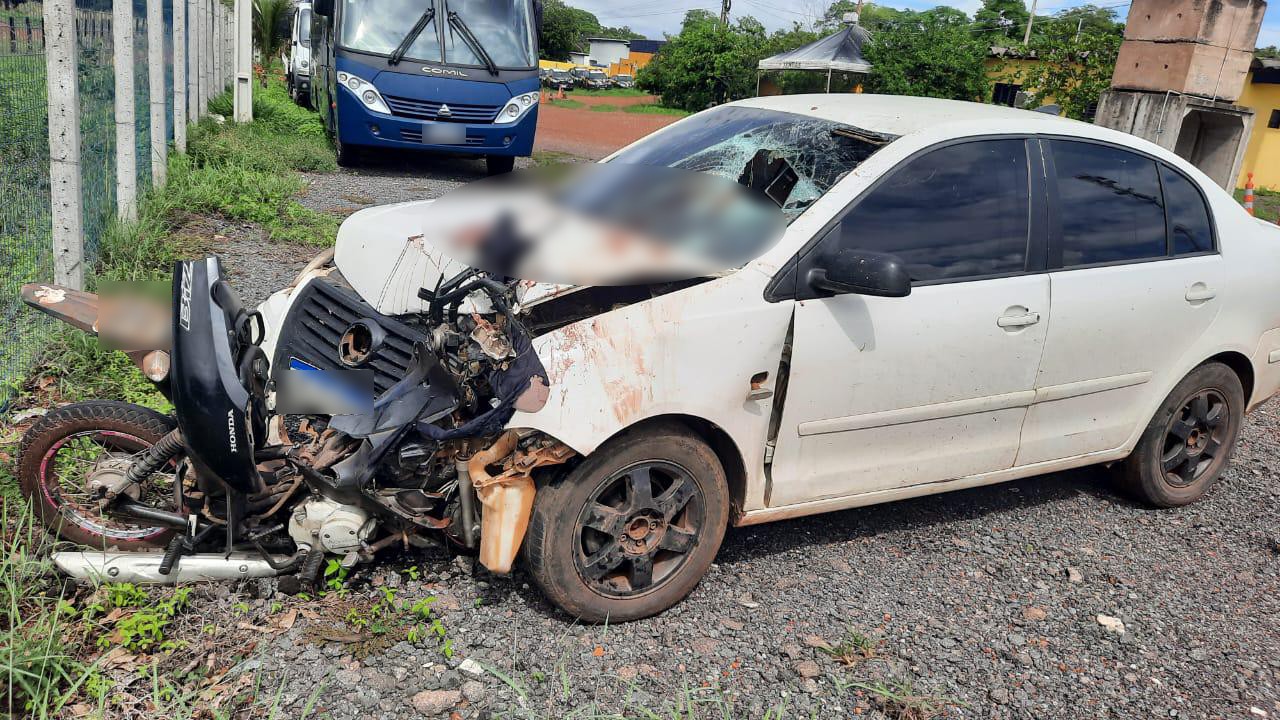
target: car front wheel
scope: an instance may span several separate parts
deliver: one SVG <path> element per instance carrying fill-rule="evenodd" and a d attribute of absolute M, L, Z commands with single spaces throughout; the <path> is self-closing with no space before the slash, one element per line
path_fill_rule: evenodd
<path fill-rule="evenodd" d="M 690 593 L 715 558 L 728 522 L 729 498 L 724 470 L 709 446 L 674 425 L 628 434 L 602 447 L 564 477 L 537 491 L 524 549 L 526 565 L 545 595 L 564 611 L 587 622 L 621 622 L 650 616 L 671 607 Z"/>
<path fill-rule="evenodd" d="M 1189 504 L 1201 498 L 1218 478 L 1230 460 L 1242 422 L 1246 399 L 1240 379 L 1232 369 L 1220 363 L 1210 362 L 1197 367 L 1174 388 L 1150 422 L 1134 451 L 1121 467 L 1121 482 L 1128 493 L 1138 499 L 1159 507 L 1171 507 Z"/>

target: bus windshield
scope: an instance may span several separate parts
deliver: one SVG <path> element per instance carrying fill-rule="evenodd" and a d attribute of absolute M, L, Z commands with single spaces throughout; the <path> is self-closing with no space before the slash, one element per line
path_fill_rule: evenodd
<path fill-rule="evenodd" d="M 298 39 L 299 43 L 305 45 L 309 43 L 309 39 L 311 18 L 311 12 L 309 8 L 303 8 L 299 10 L 298 29 Z"/>
<path fill-rule="evenodd" d="M 474 36 L 483 51 L 497 67 L 527 69 L 535 66 L 531 3 L 526 0 L 381 0 L 344 0 L 340 34 L 342 46 L 351 50 L 390 55 L 423 14 L 434 7 L 436 16 L 422 31 L 404 55 L 408 59 L 457 65 L 482 66 L 484 61 L 448 18 L 452 12 Z"/>

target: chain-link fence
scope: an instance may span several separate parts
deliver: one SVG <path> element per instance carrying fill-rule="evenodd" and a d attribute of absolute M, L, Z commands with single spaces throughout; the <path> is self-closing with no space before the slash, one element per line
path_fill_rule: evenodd
<path fill-rule="evenodd" d="M 0 330 L 5 338 L 0 347 L 0 403 L 5 399 L 51 328 L 51 324 L 34 313 L 24 312 L 18 297 L 19 288 L 26 282 L 52 279 L 52 256 L 50 238 L 49 142 L 48 137 L 43 23 L 40 3 L 28 3 L 0 10 Z"/>
<path fill-rule="evenodd" d="M 24 309 L 18 295 L 23 283 L 54 281 L 51 219 L 49 129 L 44 8 L 41 2 L 4 1 L 0 8 L 0 335 L 0 408 L 21 381 L 39 350 L 45 346 L 55 327 L 44 315 Z M 78 57 L 81 204 L 84 268 L 93 267 L 102 235 L 116 213 L 117 173 L 114 58 L 111 0 L 75 0 L 75 35 Z M 133 52 L 137 182 L 139 196 L 152 186 L 152 132 L 161 133 L 167 142 L 173 139 L 173 0 L 163 1 L 163 51 L 158 59 L 149 57 L 146 0 L 133 0 Z M 166 108 L 164 125 L 151 128 L 149 64 L 153 62 L 164 62 Z"/>

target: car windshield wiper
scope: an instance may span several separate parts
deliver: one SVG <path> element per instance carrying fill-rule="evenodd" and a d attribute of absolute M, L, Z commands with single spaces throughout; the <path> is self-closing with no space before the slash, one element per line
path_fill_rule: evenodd
<path fill-rule="evenodd" d="M 463 39 L 483 63 L 491 75 L 498 75 L 498 68 L 493 60 L 456 11 L 449 11 L 447 17 L 450 25 Z"/>
<path fill-rule="evenodd" d="M 414 25 L 390 55 L 388 59 L 388 65 L 394 65 L 399 64 L 413 44 L 429 24 L 433 22 L 435 17 L 436 9 L 432 6 L 425 10 Z"/>

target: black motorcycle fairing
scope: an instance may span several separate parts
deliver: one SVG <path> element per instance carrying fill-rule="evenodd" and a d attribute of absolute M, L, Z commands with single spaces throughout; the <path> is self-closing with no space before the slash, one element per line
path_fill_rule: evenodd
<path fill-rule="evenodd" d="M 199 473 L 219 479 L 229 487 L 243 494 L 254 492 L 261 484 L 254 462 L 255 430 L 254 405 L 260 402 L 241 381 L 239 363 L 248 348 L 253 346 L 250 315 L 221 278 L 221 267 L 216 257 L 195 261 L 180 261 L 175 264 L 173 288 L 174 315 L 172 366 L 170 376 L 177 421 L 185 439 L 188 455 Z M 257 428 L 257 439 L 262 439 L 262 428 Z M 256 362 L 266 362 L 265 356 L 258 356 Z"/>

